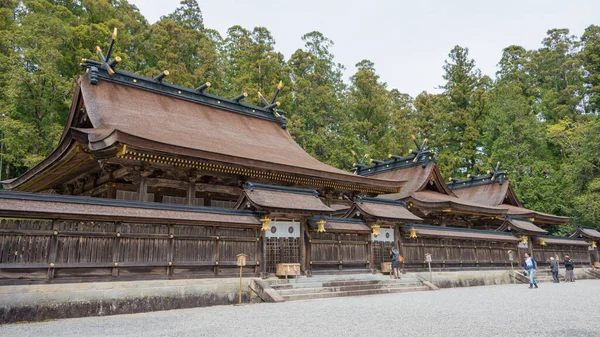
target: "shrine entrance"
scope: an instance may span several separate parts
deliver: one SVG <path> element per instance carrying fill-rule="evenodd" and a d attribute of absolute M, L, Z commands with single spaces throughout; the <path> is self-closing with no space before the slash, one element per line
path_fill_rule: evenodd
<path fill-rule="evenodd" d="M 277 264 L 282 263 L 300 263 L 300 223 L 297 221 L 272 221 L 270 225 L 270 230 L 266 232 L 266 253 L 265 260 L 267 273 L 276 273 Z"/>
<path fill-rule="evenodd" d="M 372 253 L 374 265 L 374 268 L 381 270 L 386 268 L 382 268 L 382 264 L 391 262 L 390 250 L 395 247 L 394 236 L 394 228 L 379 228 L 380 235 L 376 237 L 372 235 Z"/>

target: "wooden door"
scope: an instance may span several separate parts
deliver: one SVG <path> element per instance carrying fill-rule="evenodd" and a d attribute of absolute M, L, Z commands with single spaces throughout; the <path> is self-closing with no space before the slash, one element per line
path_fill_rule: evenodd
<path fill-rule="evenodd" d="M 300 263 L 300 223 L 296 221 L 273 221 L 271 224 L 271 230 L 266 232 L 266 254 L 265 259 L 267 273 L 275 273 L 276 269 L 278 263 Z"/>

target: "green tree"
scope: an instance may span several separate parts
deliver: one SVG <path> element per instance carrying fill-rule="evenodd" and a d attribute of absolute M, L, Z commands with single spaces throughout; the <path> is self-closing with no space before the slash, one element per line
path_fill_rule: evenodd
<path fill-rule="evenodd" d="M 586 107 L 586 112 L 596 114 L 600 113 L 600 26 L 594 25 L 590 25 L 585 31 L 581 39 L 583 46 L 581 53 L 581 57 L 583 61 L 584 72 L 584 80 L 587 90 L 587 98 L 589 101 Z"/>
<path fill-rule="evenodd" d="M 486 116 L 487 110 L 487 97 L 491 81 L 487 76 L 481 76 L 480 72 L 475 66 L 475 61 L 468 56 L 468 49 L 456 45 L 448 54 L 449 60 L 445 61 L 444 69 L 445 73 L 443 77 L 447 82 L 442 87 L 449 103 L 447 113 L 437 114 L 435 118 L 437 126 L 436 139 L 436 146 L 439 150 L 438 162 L 443 172 L 456 176 L 464 175 L 482 164 L 482 150 L 481 137 L 482 123 Z"/>
<path fill-rule="evenodd" d="M 289 130 L 299 144 L 313 156 L 333 165 L 340 166 L 350 150 L 340 142 L 340 125 L 347 122 L 347 118 L 342 109 L 344 85 L 342 78 L 343 67 L 333 61 L 333 56 L 329 51 L 334 43 L 318 32 L 311 32 L 301 37 L 305 44 L 305 49 L 299 49 L 293 54 L 288 62 L 293 95 L 291 109 L 288 121 Z"/>

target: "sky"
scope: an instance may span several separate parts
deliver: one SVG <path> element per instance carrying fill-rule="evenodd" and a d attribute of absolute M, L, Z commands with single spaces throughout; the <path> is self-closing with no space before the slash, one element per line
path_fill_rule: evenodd
<path fill-rule="evenodd" d="M 572 34 L 580 36 L 590 24 L 600 25 L 600 0 L 513 0 L 493 1 L 443 0 L 372 0 L 368 1 L 346 0 L 301 0 L 295 1 L 251 0 L 198 0 L 203 15 L 205 27 L 215 29 L 225 36 L 228 28 L 234 25 L 239 25 L 249 29 L 259 26 L 266 27 L 276 40 L 276 50 L 283 53 L 287 60 L 295 50 L 303 47 L 301 36 L 312 31 L 319 31 L 335 43 L 332 49 L 336 61 L 346 67 L 345 81 L 356 71 L 355 64 L 364 59 L 373 61 L 380 79 L 387 83 L 389 89 L 395 88 L 414 97 L 423 91 L 439 92 L 438 87 L 444 83 L 442 67 L 451 49 L 456 45 L 469 48 L 469 54 L 483 74 L 494 77 L 504 47 L 519 45 L 529 49 L 538 49 L 548 30 L 554 28 L 568 28 Z M 151 23 L 170 13 L 179 5 L 179 1 L 167 0 L 131 0 Z"/>

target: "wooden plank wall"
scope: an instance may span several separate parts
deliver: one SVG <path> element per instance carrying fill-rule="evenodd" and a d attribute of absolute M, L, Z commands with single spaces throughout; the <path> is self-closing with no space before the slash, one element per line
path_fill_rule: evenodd
<path fill-rule="evenodd" d="M 232 276 L 239 275 L 236 255 L 242 253 L 247 254 L 247 265 L 244 269 L 245 274 L 259 274 L 260 239 L 261 235 L 259 228 L 233 228 L 219 226 L 114 222 L 106 221 L 0 218 L 0 284 L 11 284 L 62 281 L 95 281 L 100 280 L 174 278 Z"/>
<path fill-rule="evenodd" d="M 550 264 L 549 258 L 558 255 L 559 259 L 559 264 L 562 265 L 565 255 L 569 255 L 574 262 L 576 266 L 585 267 L 591 266 L 590 253 L 587 246 L 556 245 L 547 244 L 546 246 L 541 246 L 536 244 L 533 248 L 533 255 L 538 265 L 543 265 L 545 266 Z"/>
<path fill-rule="evenodd" d="M 337 270 L 348 269 L 367 269 L 371 255 L 369 247 L 370 234 L 321 233 L 311 232 L 311 239 L 309 243 L 311 260 L 309 262 L 311 269 L 316 270 L 339 269 Z"/>
<path fill-rule="evenodd" d="M 428 265 L 425 261 L 425 254 L 430 253 L 432 257 L 431 267 L 437 270 L 476 269 L 481 268 L 503 268 L 510 267 L 510 263 L 508 253 L 509 249 L 515 252 L 515 265 L 519 264 L 518 257 L 516 253 L 517 247 L 516 243 L 495 242 L 463 239 L 452 239 L 419 237 L 415 239 L 410 239 L 407 234 L 403 237 L 404 263 L 405 269 L 420 270 L 427 269 Z"/>

